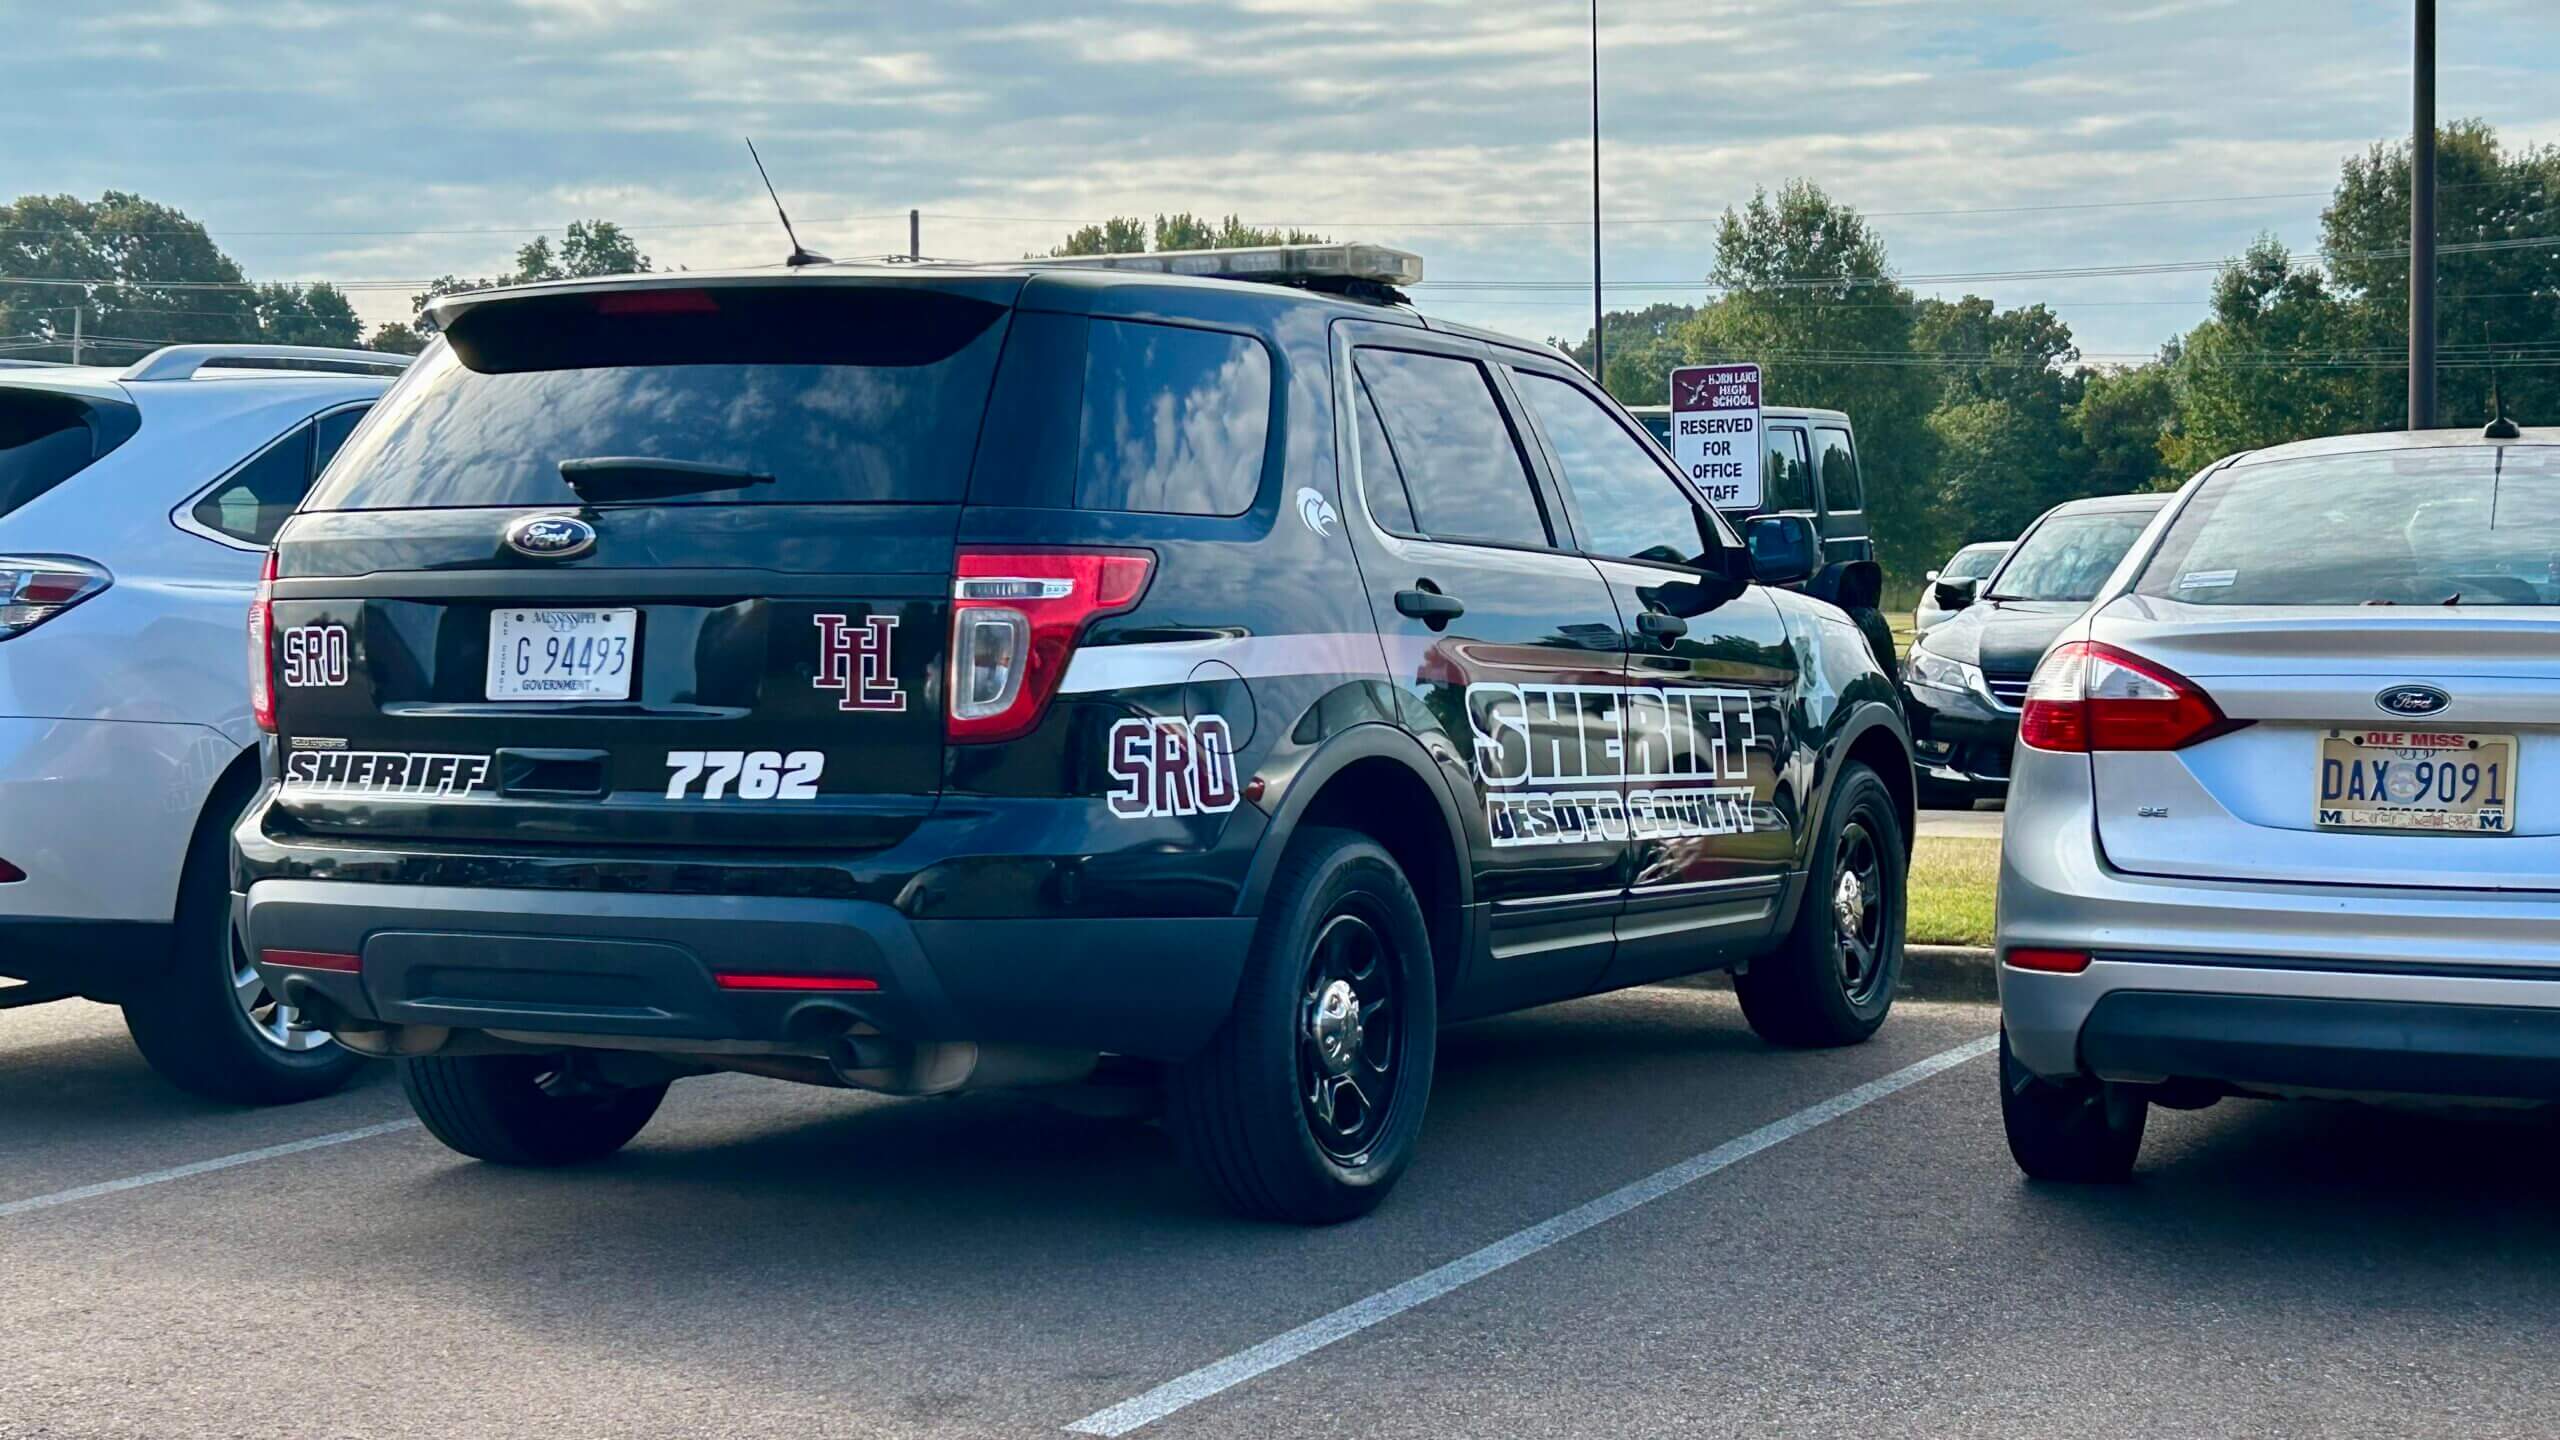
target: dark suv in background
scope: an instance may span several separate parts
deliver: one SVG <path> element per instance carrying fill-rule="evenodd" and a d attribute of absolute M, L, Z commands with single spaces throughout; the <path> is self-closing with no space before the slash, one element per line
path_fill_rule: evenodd
<path fill-rule="evenodd" d="M 1736 535 L 1619 409 L 1555 352 L 1420 318 L 1394 290 L 1420 262 L 1374 246 L 1332 246 L 993 266 L 837 266 L 571 282 L 439 300 L 440 340 L 393 390 L 278 541 L 251 635 L 271 784 L 236 834 L 235 910 L 267 983 L 353 1048 L 393 1058 L 428 1129 L 466 1155 L 529 1165 L 596 1159 L 630 1140 L 677 1077 L 725 1070 L 907 1095 L 1161 1077 L 1169 1127 L 1224 1199 L 1244 1213 L 1322 1222 L 1374 1206 L 1415 1153 L 1440 1023 L 1705 970 L 1730 969 L 1750 1024 L 1782 1044 L 1852 1043 L 1884 1019 L 1899 962 L 1912 776 L 1899 696 L 1838 609 L 1780 588 L 1815 571 L 1818 542 L 1801 516 L 1755 517 Z M 1226 268 L 1282 284 L 1193 277 Z"/>

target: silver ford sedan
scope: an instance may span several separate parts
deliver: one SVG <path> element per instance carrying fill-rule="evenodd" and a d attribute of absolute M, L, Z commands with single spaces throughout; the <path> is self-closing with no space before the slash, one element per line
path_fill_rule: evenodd
<path fill-rule="evenodd" d="M 2150 1104 L 2195 1108 L 2230 1095 L 2560 1101 L 2560 432 L 2499 424 L 2487 430 L 2352 435 L 2238 454 L 2192 478 L 2037 667 L 2023 706 L 1998 893 L 2003 1115 L 2014 1159 L 2036 1178 L 2119 1181 L 2132 1171 Z"/>

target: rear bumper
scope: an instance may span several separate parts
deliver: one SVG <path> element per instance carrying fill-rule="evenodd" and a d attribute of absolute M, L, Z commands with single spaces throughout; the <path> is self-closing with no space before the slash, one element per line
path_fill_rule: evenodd
<path fill-rule="evenodd" d="M 287 997 L 310 997 L 350 1018 L 383 1024 L 605 1037 L 676 1052 L 698 1041 L 806 1042 L 841 1033 L 855 1020 L 895 1038 L 1054 1046 L 1172 1060 L 1196 1053 L 1229 1013 L 1253 925 L 1251 918 L 912 920 L 887 905 L 862 900 L 530 890 L 261 879 L 234 897 L 235 911 L 266 981 Z M 730 989 L 714 980 L 718 974 L 870 978 L 877 990 Z M 270 962 L 270 950 L 359 956 L 359 974 Z"/>
<path fill-rule="evenodd" d="M 2182 880 L 2126 875 L 2107 866 L 2097 847 L 2088 758 L 2022 749 L 2004 829 L 1997 945 L 2087 951 L 2093 960 L 2077 975 L 1999 968 L 2003 1023 L 2018 1062 L 2039 1075 L 2145 1081 L 2177 1076 L 2269 1089 L 2560 1100 L 2560 894 L 2477 893 Z"/>

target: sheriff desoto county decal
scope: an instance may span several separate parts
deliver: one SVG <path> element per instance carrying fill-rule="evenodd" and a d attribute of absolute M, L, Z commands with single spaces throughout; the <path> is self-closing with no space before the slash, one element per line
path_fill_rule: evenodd
<path fill-rule="evenodd" d="M 1109 804 L 1113 813 L 1126 819 L 1223 813 L 1237 808 L 1239 793 L 1230 727 L 1222 716 L 1211 714 L 1195 718 L 1151 717 L 1124 719 L 1114 723 L 1108 737 L 1108 769 L 1112 784 Z"/>
<path fill-rule="evenodd" d="M 1496 847 L 1742 834 L 1755 828 L 1748 753 L 1759 743 L 1756 717 L 1747 692 L 1705 687 L 1656 688 L 1480 683 L 1465 692 L 1475 769 L 1487 788 L 1488 830 Z"/>
<path fill-rule="evenodd" d="M 348 679 L 350 644 L 346 626 L 330 623 L 289 627 L 280 632 L 281 682 L 287 688 L 333 687 L 345 684 Z"/>
<path fill-rule="evenodd" d="M 898 618 L 890 615 L 872 615 L 855 625 L 843 614 L 817 614 L 813 618 L 818 634 L 818 664 L 813 688 L 840 691 L 839 711 L 904 712 L 907 698 L 893 672 L 891 647 Z"/>
<path fill-rule="evenodd" d="M 285 790 L 306 795 L 341 795 L 371 798 L 440 799 L 469 793 L 479 788 L 488 775 L 489 759 L 486 755 L 310 749 L 296 748 L 283 757 L 281 784 Z"/>

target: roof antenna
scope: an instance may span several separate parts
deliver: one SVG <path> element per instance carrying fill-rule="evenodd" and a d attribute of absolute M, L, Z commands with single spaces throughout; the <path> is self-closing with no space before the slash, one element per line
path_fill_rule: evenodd
<path fill-rule="evenodd" d="M 2500 368 L 2494 352 L 2491 357 L 2493 419 L 2483 428 L 2483 438 L 2493 440 L 2513 440 L 2519 438 L 2520 430 L 2515 421 L 2508 416 L 2503 399 Z M 2484 322 L 2484 341 L 2487 336 L 2488 327 Z"/>
<path fill-rule="evenodd" d="M 746 137 L 746 143 L 754 163 L 772 199 L 792 249 L 785 262 L 786 266 L 795 268 L 809 265 L 833 263 L 829 258 L 807 250 L 798 241 L 791 224 L 750 137 Z"/>

